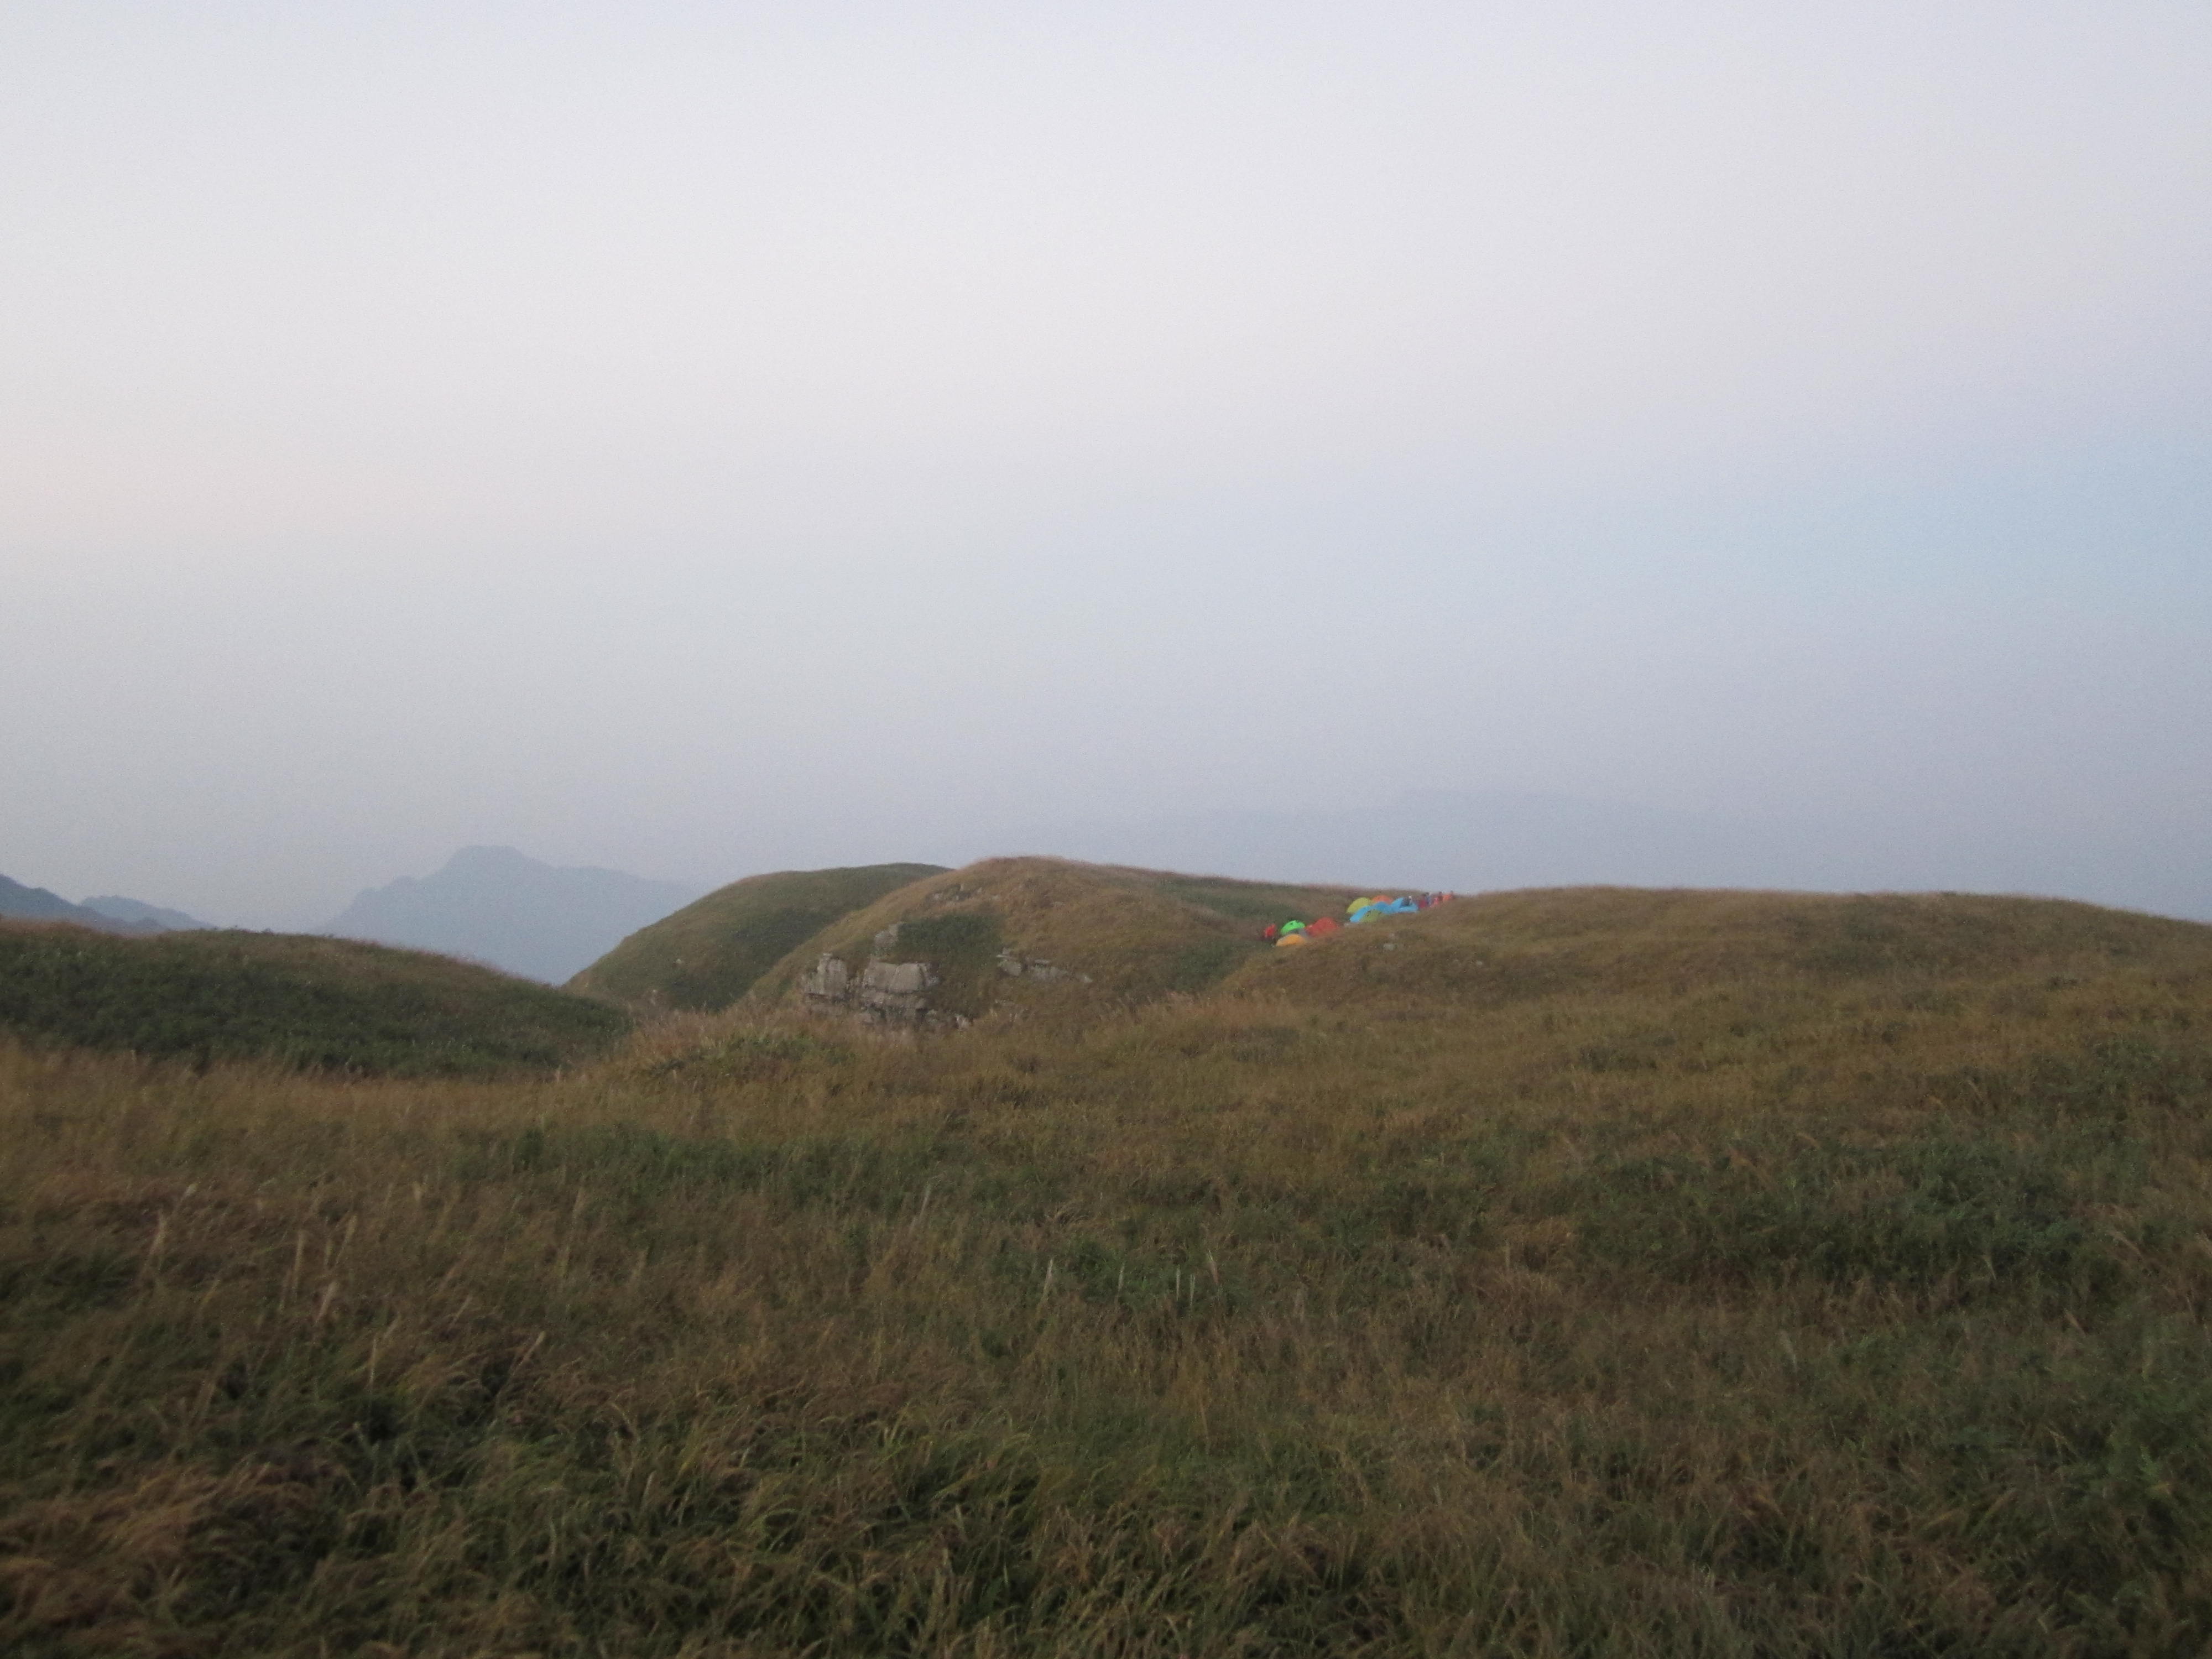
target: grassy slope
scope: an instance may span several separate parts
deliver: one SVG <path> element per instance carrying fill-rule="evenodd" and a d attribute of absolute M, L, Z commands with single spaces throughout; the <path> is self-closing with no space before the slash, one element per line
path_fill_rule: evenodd
<path fill-rule="evenodd" d="M 798 947 L 759 981 L 756 1000 L 768 1003 L 787 994 L 798 976 L 826 951 L 858 965 L 871 955 L 876 933 L 896 924 L 902 929 L 893 958 L 931 960 L 946 976 L 945 1006 L 970 1017 L 1007 1000 L 1030 1006 L 1144 1000 L 1172 991 L 1200 991 L 1266 947 L 1261 935 L 1267 920 L 1339 912 L 1358 889 L 1233 881 L 1038 858 L 992 859 L 906 886 L 830 926 Z M 993 965 L 1000 947 L 1087 977 L 1088 984 L 1044 994 L 1033 984 L 1017 988 L 1000 981 Z M 946 926 L 953 917 L 977 917 L 987 926 L 963 929 Z M 945 935 L 945 951 L 932 950 L 932 934 Z"/>
<path fill-rule="evenodd" d="M 729 884 L 635 933 L 569 981 L 569 988 L 637 1006 L 678 1011 L 714 1011 L 734 1002 L 785 955 L 837 919 L 873 902 L 888 892 L 942 870 L 926 863 L 890 865 L 763 874 Z"/>
<path fill-rule="evenodd" d="M 2212 928 L 2027 901 L 1566 891 L 1491 896 L 1244 963 L 1210 997 L 905 1042 L 754 1012 L 659 1025 L 594 1073 L 526 1085 L 346 1084 L 0 1049 L 0 1646 L 57 1652 L 66 1639 L 143 1651 L 720 1654 L 2162 1654 L 2203 1651 L 2212 1626 Z"/>
<path fill-rule="evenodd" d="M 628 1018 L 601 1004 L 442 957 L 337 939 L 233 932 L 196 932 L 128 939 L 67 927 L 0 927 L 0 1030 L 41 1042 L 198 1060 L 264 1058 L 287 1064 L 361 1073 L 460 1075 L 570 1063 L 605 1053 L 629 1029 Z"/>

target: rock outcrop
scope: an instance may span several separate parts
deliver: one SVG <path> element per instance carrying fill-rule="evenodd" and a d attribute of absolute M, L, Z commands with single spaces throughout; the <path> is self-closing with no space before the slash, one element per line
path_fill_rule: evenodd
<path fill-rule="evenodd" d="M 933 1025 L 965 1027 L 969 1022 L 966 1017 L 932 1008 L 930 994 L 942 981 L 927 962 L 890 962 L 872 957 L 855 975 L 848 963 L 834 953 L 823 952 L 813 968 L 801 975 L 798 988 L 805 1005 L 816 1010 L 855 1015 L 872 1023 L 890 1026 Z"/>
<path fill-rule="evenodd" d="M 996 960 L 1000 971 L 1009 977 L 1042 982 L 1053 982 L 1071 977 L 1088 984 L 1089 975 L 1073 974 L 1068 970 L 1041 960 L 1024 961 L 1009 948 L 1001 951 Z"/>

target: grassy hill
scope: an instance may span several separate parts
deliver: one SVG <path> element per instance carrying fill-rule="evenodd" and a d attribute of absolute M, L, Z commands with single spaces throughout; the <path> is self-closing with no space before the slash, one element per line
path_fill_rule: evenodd
<path fill-rule="evenodd" d="M 1243 951 L 1202 991 L 1152 997 L 1138 951 L 1223 937 L 1165 878 L 1018 862 L 935 878 L 838 934 L 989 912 L 1017 954 L 1096 969 L 1084 1018 L 990 1020 L 919 1042 L 765 1001 L 647 1028 L 603 1064 L 496 1085 L 294 1078 L 0 1047 L 0 1646 L 14 1651 L 933 1655 L 2094 1656 L 2204 1651 L 2212 1614 L 2212 927 L 2007 898 L 1575 890 L 1484 896 L 1291 951 Z"/>
<path fill-rule="evenodd" d="M 70 927 L 0 926 L 0 1030 L 44 1043 L 209 1060 L 256 1058 L 345 1072 L 413 1075 L 489 1074 L 520 1067 L 555 1067 L 605 1052 L 629 1027 L 627 1017 L 601 1004 L 448 958 L 325 938 L 209 931 L 125 939 Z"/>
<path fill-rule="evenodd" d="M 790 998 L 823 955 L 837 957 L 855 975 L 871 961 L 927 963 L 937 982 L 928 995 L 931 1012 L 971 1020 L 997 1009 L 1015 1012 L 1071 1004 L 1096 1008 L 1205 989 L 1247 958 L 1269 951 L 1261 934 L 1268 921 L 1339 913 L 1359 889 L 1260 883 L 1092 865 L 1046 858 L 994 859 L 905 885 L 827 927 L 793 949 L 757 983 L 756 1003 Z"/>
<path fill-rule="evenodd" d="M 927 863 L 887 865 L 771 873 L 750 877 L 726 886 L 634 933 L 569 981 L 569 988 L 635 1006 L 661 1010 L 714 1011 L 732 1004 L 785 955 L 826 927 L 902 886 L 943 871 Z"/>

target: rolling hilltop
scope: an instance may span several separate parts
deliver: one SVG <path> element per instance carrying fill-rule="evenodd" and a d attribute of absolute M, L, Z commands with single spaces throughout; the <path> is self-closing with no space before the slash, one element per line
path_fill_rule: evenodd
<path fill-rule="evenodd" d="M 1580 889 L 1484 895 L 1285 951 L 1262 947 L 1259 924 L 1351 895 L 1014 859 L 922 876 L 831 921 L 719 1012 L 670 1014 L 595 1063 L 498 1083 L 359 1079 L 0 1046 L 0 1644 L 18 1650 L 818 1655 L 2111 1655 L 2200 1652 L 2212 1626 L 2212 927 L 2049 901 Z M 915 1007 L 827 995 L 823 958 L 918 986 Z"/>
<path fill-rule="evenodd" d="M 1039 1003 L 1122 1001 L 1204 989 L 1244 957 L 1267 951 L 1262 928 L 1289 915 L 1337 914 L 1358 889 L 1244 881 L 1031 858 L 988 860 L 956 872 L 931 866 L 896 865 L 759 876 L 731 885 L 640 933 L 576 977 L 570 988 L 614 997 L 641 1008 L 717 1010 L 746 997 L 756 1006 L 805 995 L 822 1007 L 950 1024 Z M 915 993 L 895 993 L 896 1006 L 871 994 L 870 968 L 921 968 Z M 828 958 L 837 962 L 842 992 L 814 994 L 801 989 Z M 1057 995 L 1040 992 L 1048 984 L 1068 988 Z"/>
<path fill-rule="evenodd" d="M 758 984 L 757 1000 L 797 997 L 806 1005 L 930 1024 L 959 1024 L 998 1013 L 1016 1017 L 1042 1007 L 1096 1009 L 1205 990 L 1246 957 L 1269 951 L 1262 933 L 1268 921 L 1340 912 L 1357 890 L 1246 882 L 1035 858 L 988 860 L 939 879 L 915 884 L 830 927 L 792 953 Z"/>
<path fill-rule="evenodd" d="M 331 939 L 209 930 L 123 939 L 66 926 L 0 925 L 0 1031 L 40 1044 L 189 1058 L 197 1063 L 252 1060 L 349 1073 L 404 1075 L 491 1074 L 568 1063 L 602 1054 L 629 1030 L 629 1018 L 606 1006 L 442 957 Z"/>
<path fill-rule="evenodd" d="M 889 865 L 763 874 L 732 883 L 642 928 L 574 976 L 569 988 L 653 1010 L 710 1012 L 726 1007 L 743 995 L 781 958 L 833 922 L 913 882 L 944 872 L 942 866 L 922 864 Z"/>

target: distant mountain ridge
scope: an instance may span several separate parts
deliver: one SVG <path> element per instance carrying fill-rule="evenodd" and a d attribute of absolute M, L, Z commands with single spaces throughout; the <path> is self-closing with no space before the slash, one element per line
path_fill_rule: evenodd
<path fill-rule="evenodd" d="M 27 886 L 0 875 L 0 916 L 27 921 L 65 922 L 104 932 L 132 934 L 166 931 L 161 923 L 140 920 L 120 918 L 86 906 L 71 903 L 48 890 Z"/>
<path fill-rule="evenodd" d="M 209 929 L 211 925 L 179 910 L 155 906 L 139 900 L 120 896 L 95 896 L 82 900 L 82 908 L 125 924 L 148 924 L 166 931 L 194 931 Z"/>
<path fill-rule="evenodd" d="M 462 848 L 439 872 L 421 878 L 405 877 L 361 893 L 344 911 L 319 930 L 325 933 L 436 951 L 482 962 L 515 974 L 556 984 L 566 981 L 635 932 L 702 896 L 703 889 L 595 867 L 557 867 L 540 862 L 510 847 Z"/>

